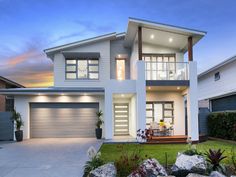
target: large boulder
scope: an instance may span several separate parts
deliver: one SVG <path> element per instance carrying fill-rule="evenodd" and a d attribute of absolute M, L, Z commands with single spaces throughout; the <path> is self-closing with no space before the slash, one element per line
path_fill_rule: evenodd
<path fill-rule="evenodd" d="M 143 162 L 136 171 L 135 171 L 128 176 L 130 177 L 143 177 L 141 176 L 149 177 L 166 176 L 167 176 L 167 173 L 165 169 L 156 159 L 152 158 L 153 159 L 148 159 L 143 161 Z"/>
<path fill-rule="evenodd" d="M 189 173 L 186 177 L 209 177 L 207 176 L 206 176 L 198 174 L 193 173 Z"/>
<path fill-rule="evenodd" d="M 203 156 L 197 155 L 193 155 L 191 156 L 180 153 L 178 153 L 177 158 L 175 164 L 172 166 L 171 171 L 172 169 L 172 174 L 178 177 L 179 176 L 186 176 L 190 173 L 205 174 L 207 168 L 207 164 L 205 159 Z"/>
<path fill-rule="evenodd" d="M 210 175 L 210 177 L 226 177 L 226 176 L 222 174 L 217 171 L 212 171 Z"/>
<path fill-rule="evenodd" d="M 89 177 L 116 177 L 117 173 L 116 167 L 115 167 L 114 163 L 109 163 L 105 164 L 93 170 L 89 173 Z"/>

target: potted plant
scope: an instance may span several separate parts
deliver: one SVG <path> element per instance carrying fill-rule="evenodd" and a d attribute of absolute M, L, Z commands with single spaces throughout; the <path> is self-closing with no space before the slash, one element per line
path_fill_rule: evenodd
<path fill-rule="evenodd" d="M 16 112 L 16 111 L 14 108 L 12 115 L 12 119 L 15 123 L 15 125 L 16 129 L 15 134 L 16 141 L 19 142 L 23 140 L 23 130 L 20 130 L 21 128 L 24 124 L 22 119 L 20 113 Z"/>
<path fill-rule="evenodd" d="M 101 110 L 96 113 L 98 119 L 96 125 L 97 127 L 95 131 L 96 133 L 96 137 L 97 139 L 101 139 L 102 135 L 102 130 L 101 125 L 104 123 L 102 119 L 101 118 L 103 114 L 103 113 Z"/>

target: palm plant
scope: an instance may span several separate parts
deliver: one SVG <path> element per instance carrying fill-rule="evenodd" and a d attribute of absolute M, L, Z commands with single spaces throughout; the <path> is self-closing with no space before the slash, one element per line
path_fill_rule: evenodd
<path fill-rule="evenodd" d="M 96 125 L 98 129 L 99 127 L 99 130 L 101 126 L 104 122 L 101 118 L 103 114 L 104 113 L 100 110 L 101 111 L 96 112 L 96 114 L 98 118 Z"/>
<path fill-rule="evenodd" d="M 16 130 L 19 131 L 24 124 L 24 123 L 21 116 L 19 112 L 16 112 L 15 108 L 12 113 L 12 119 L 15 123 L 16 127 Z"/>

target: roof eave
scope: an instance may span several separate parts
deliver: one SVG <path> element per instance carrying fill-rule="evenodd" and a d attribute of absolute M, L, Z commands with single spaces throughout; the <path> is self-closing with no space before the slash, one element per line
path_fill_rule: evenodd
<path fill-rule="evenodd" d="M 137 25 L 138 26 L 142 26 L 143 28 L 147 27 L 151 28 L 150 27 L 157 30 L 165 30 L 168 32 L 172 32 L 181 34 L 191 36 L 195 39 L 196 39 L 193 44 L 194 45 L 202 38 L 207 34 L 207 32 L 193 29 L 182 27 L 170 25 L 165 24 L 161 23 L 158 23 L 150 21 L 140 19 L 129 17 L 127 28 L 127 30 L 125 38 L 125 46 L 129 46 L 133 43 L 131 42 L 129 43 L 128 41 L 129 27 L 132 23 Z M 183 52 L 186 52 L 187 50 L 187 45 L 184 49 L 183 47 Z"/>
<path fill-rule="evenodd" d="M 51 58 L 52 59 L 53 54 L 59 51 L 74 47 L 88 44 L 104 40 L 112 38 L 116 38 L 117 35 L 121 36 L 125 34 L 121 33 L 122 34 L 116 34 L 116 32 L 112 32 L 114 33 L 109 33 L 104 35 L 98 36 L 91 38 L 79 41 L 58 46 L 46 49 L 43 51 L 46 53 L 47 57 Z"/>
<path fill-rule="evenodd" d="M 232 62 L 236 60 L 236 55 L 235 55 L 231 57 L 216 65 L 210 68 L 205 71 L 201 72 L 203 73 L 198 74 L 198 78 L 200 78 L 213 71 L 218 69 L 223 66 Z"/>
<path fill-rule="evenodd" d="M 155 27 L 166 28 L 173 30 L 180 31 L 187 33 L 191 33 L 193 34 L 205 36 L 207 33 L 206 31 L 202 31 L 194 29 L 187 28 L 183 27 L 177 26 L 161 23 L 154 22 L 146 20 L 139 19 L 131 17 L 129 17 L 129 19 L 128 23 L 132 22 L 141 24 L 145 24 L 150 25 Z"/>
<path fill-rule="evenodd" d="M 0 76 L 0 80 L 1 80 L 9 84 L 10 85 L 15 86 L 19 88 L 24 88 L 26 87 L 22 85 L 13 81 L 6 78 L 2 76 Z"/>
<path fill-rule="evenodd" d="M 64 93 L 66 94 L 77 95 L 84 95 L 85 93 L 98 94 L 104 94 L 104 88 L 23 88 L 19 89 L 15 88 L 17 89 L 0 89 L 0 94 L 3 95 L 42 95 L 40 94 L 47 95 L 56 95 Z"/>

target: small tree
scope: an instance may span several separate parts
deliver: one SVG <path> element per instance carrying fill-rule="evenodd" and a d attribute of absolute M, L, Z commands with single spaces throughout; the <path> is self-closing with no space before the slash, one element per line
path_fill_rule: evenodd
<path fill-rule="evenodd" d="M 12 113 L 12 119 L 15 123 L 16 127 L 16 130 L 19 131 L 24 124 L 23 119 L 22 121 L 21 114 L 18 112 L 16 112 L 15 108 Z"/>
<path fill-rule="evenodd" d="M 99 130 L 101 126 L 104 122 L 102 119 L 103 112 L 101 110 L 96 113 L 96 114 L 98 118 L 96 125 Z"/>

